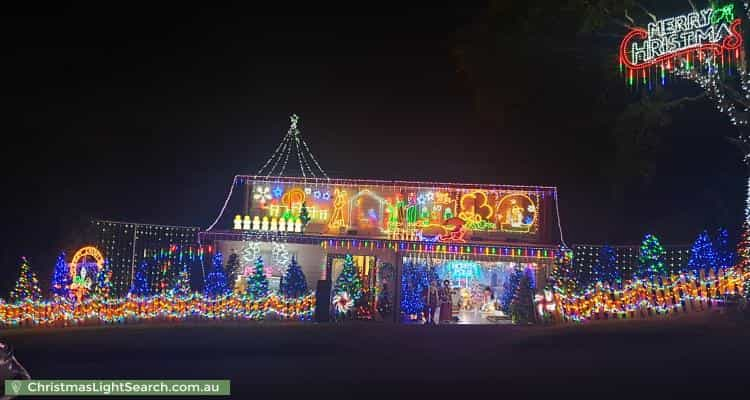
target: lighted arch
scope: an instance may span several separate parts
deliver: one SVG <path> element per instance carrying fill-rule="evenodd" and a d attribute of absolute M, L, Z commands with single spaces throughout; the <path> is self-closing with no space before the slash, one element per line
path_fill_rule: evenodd
<path fill-rule="evenodd" d="M 70 273 L 71 277 L 75 277 L 77 274 L 77 267 L 80 261 L 86 259 L 86 257 L 90 257 L 94 259 L 94 260 L 97 265 L 97 269 L 100 270 L 103 268 L 104 258 L 100 251 L 95 247 L 91 246 L 87 246 L 78 250 L 74 255 L 70 264 Z"/>

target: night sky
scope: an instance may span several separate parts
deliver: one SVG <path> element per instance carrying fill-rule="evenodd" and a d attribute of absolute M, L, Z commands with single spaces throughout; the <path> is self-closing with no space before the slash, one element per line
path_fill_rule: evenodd
<path fill-rule="evenodd" d="M 616 60 L 605 66 L 602 55 L 618 45 L 618 39 L 590 40 L 570 34 L 569 45 L 598 46 L 600 53 L 570 58 L 545 50 L 544 42 L 522 43 L 523 53 L 509 46 L 504 67 L 495 71 L 504 88 L 488 119 L 486 102 L 478 111 L 476 86 L 458 69 L 453 50 L 459 33 L 469 28 L 484 11 L 482 1 L 462 9 L 410 9 L 326 10 L 322 8 L 266 11 L 252 8 L 218 10 L 90 8 L 49 10 L 47 16 L 4 16 L 0 22 L 3 40 L 2 88 L 4 123 L 1 267 L 2 289 L 10 287 L 17 274 L 18 257 L 26 255 L 46 281 L 58 251 L 77 247 L 82 226 L 93 218 L 207 227 L 217 215 L 234 174 L 254 174 L 287 131 L 290 113 L 300 114 L 302 132 L 322 166 L 334 177 L 404 179 L 558 186 L 566 242 L 637 244 L 645 233 L 657 233 L 665 244 L 689 244 L 701 230 L 727 226 L 735 237 L 742 215 L 745 175 L 739 153 L 721 137 L 736 133 L 707 100 L 691 103 L 673 113 L 656 150 L 653 179 L 633 179 L 623 184 L 608 171 L 615 152 L 606 130 L 593 122 L 601 92 L 623 93 L 622 82 L 605 82 L 593 71 L 616 67 Z M 689 83 L 674 83 L 685 95 L 698 93 Z M 539 28 L 541 37 L 555 37 L 554 27 Z"/>

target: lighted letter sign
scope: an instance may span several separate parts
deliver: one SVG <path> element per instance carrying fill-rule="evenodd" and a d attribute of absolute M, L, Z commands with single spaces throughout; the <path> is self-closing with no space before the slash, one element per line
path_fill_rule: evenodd
<path fill-rule="evenodd" d="M 683 15 L 663 19 L 648 23 L 647 29 L 633 28 L 623 39 L 620 46 L 620 63 L 628 69 L 632 80 L 632 71 L 639 71 L 654 66 L 669 70 L 674 67 L 674 58 L 684 56 L 689 64 L 691 56 L 701 61 L 707 54 L 722 58 L 724 53 L 733 51 L 738 52 L 742 44 L 740 29 L 741 19 L 734 19 L 734 7 L 732 3 L 724 6 L 699 10 Z"/>

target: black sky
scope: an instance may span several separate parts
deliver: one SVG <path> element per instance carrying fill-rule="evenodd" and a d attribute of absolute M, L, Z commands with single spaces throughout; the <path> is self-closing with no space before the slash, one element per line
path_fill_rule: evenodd
<path fill-rule="evenodd" d="M 693 104 L 676 114 L 661 145 L 653 183 L 628 185 L 620 202 L 612 206 L 610 178 L 605 171 L 613 153 L 603 132 L 590 129 L 592 97 L 604 83 L 566 73 L 554 64 L 573 66 L 578 61 L 540 59 L 539 64 L 520 64 L 505 72 L 510 86 L 527 94 L 502 113 L 507 116 L 501 128 L 484 122 L 474 109 L 474 91 L 457 69 L 451 50 L 455 32 L 482 12 L 482 2 L 459 9 L 364 10 L 357 12 L 294 9 L 296 17 L 249 8 L 220 10 L 87 8 L 51 10 L 47 16 L 4 16 L 0 22 L 3 37 L 2 88 L 4 123 L 1 270 L 4 288 L 15 278 L 18 257 L 26 254 L 43 274 L 48 274 L 59 249 L 71 249 L 82 222 L 95 218 L 200 226 L 205 228 L 215 217 L 234 173 L 255 173 L 288 128 L 288 115 L 293 112 L 302 117 L 302 131 L 323 167 L 334 176 L 391 179 L 407 178 L 490 183 L 558 185 L 562 220 L 568 243 L 637 243 L 646 232 L 655 232 L 668 244 L 688 244 L 701 229 L 727 225 L 735 233 L 742 214 L 744 172 L 737 153 L 720 138 L 734 133 L 708 102 Z M 518 62 L 509 48 L 508 65 Z"/>

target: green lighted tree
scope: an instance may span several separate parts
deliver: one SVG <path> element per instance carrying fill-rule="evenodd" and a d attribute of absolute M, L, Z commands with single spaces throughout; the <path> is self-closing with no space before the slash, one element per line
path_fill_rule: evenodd
<path fill-rule="evenodd" d="M 306 204 L 306 202 L 303 202 L 301 208 L 299 218 L 302 224 L 302 228 L 306 227 L 310 220 L 310 218 L 308 210 Z"/>
<path fill-rule="evenodd" d="M 664 263 L 665 251 L 656 236 L 648 233 L 644 238 L 640 248 L 639 261 L 639 272 L 642 277 L 645 273 L 651 277 L 661 275 L 665 275 L 667 271 Z"/>
<path fill-rule="evenodd" d="M 22 257 L 22 262 L 20 268 L 20 275 L 13 289 L 10 294 L 10 301 L 14 303 L 26 300 L 38 301 L 42 299 L 42 294 L 38 284 L 38 280 L 36 274 L 31 269 L 30 265 L 25 257 Z"/>
<path fill-rule="evenodd" d="M 341 273 L 336 280 L 333 293 L 336 294 L 343 293 L 347 293 L 356 306 L 356 302 L 363 296 L 363 286 L 359 276 L 358 270 L 354 262 L 351 254 L 346 254 L 343 269 Z"/>
<path fill-rule="evenodd" d="M 264 268 L 264 264 L 262 258 L 259 256 L 255 262 L 255 268 L 254 272 L 247 280 L 247 294 L 253 299 L 258 299 L 268 296 L 269 285 Z"/>
<path fill-rule="evenodd" d="M 97 273 L 96 277 L 95 296 L 101 299 L 109 299 L 112 289 L 112 284 L 111 280 L 112 272 L 110 265 L 109 259 L 105 259 L 102 267 Z"/>
<path fill-rule="evenodd" d="M 563 246 L 560 246 L 555 259 L 553 269 L 551 274 L 550 281 L 554 289 L 559 293 L 565 296 L 573 295 L 579 288 L 579 286 L 573 266 L 573 252 Z"/>
<path fill-rule="evenodd" d="M 750 271 L 750 224 L 747 222 L 743 223 L 741 236 L 737 246 L 737 266 L 744 271 Z"/>

